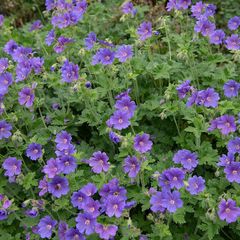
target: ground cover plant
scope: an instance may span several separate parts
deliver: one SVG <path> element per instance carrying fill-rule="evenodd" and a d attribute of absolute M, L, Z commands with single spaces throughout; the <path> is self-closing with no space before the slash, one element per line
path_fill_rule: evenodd
<path fill-rule="evenodd" d="M 46 0 L 46 8 L 39 19 L 18 29 L 13 28 L 11 19 L 0 15 L 0 115 L 0 155 L 1 159 L 0 190 L 0 239 L 58 239 L 62 240 L 79 239 L 145 239 L 223 240 L 227 239 L 236 240 L 240 238 L 240 176 L 239 97 L 240 85 L 239 81 L 240 43 L 239 31 L 240 17 L 233 15 L 219 20 L 218 9 L 214 2 L 183 0 L 157 1 L 153 8 L 143 3 L 116 1 Z"/>

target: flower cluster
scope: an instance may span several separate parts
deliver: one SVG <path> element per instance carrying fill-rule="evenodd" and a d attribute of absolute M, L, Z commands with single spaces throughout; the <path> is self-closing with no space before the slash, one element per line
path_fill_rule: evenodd
<path fill-rule="evenodd" d="M 181 98 L 185 98 L 188 94 L 189 93 L 191 94 L 187 101 L 186 105 L 189 107 L 193 105 L 194 104 L 201 106 L 204 106 L 208 108 L 215 108 L 218 106 L 218 102 L 220 99 L 219 94 L 216 92 L 215 92 L 214 88 L 208 88 L 204 90 L 201 90 L 199 91 L 194 88 L 190 86 L 190 80 L 187 80 L 181 84 L 176 88 L 178 92 L 179 97 Z"/>
<path fill-rule="evenodd" d="M 235 120 L 234 116 L 230 115 L 223 115 L 223 116 L 216 118 L 212 120 L 211 119 L 211 124 L 209 129 L 208 130 L 208 131 L 212 131 L 216 129 L 219 129 L 223 135 L 227 135 L 232 132 L 235 132 L 237 128 L 236 127 Z"/>
<path fill-rule="evenodd" d="M 7 198 L 8 197 L 3 195 L 3 194 L 0 194 L 0 221 L 7 219 L 9 212 L 8 213 L 10 206 L 11 208 L 12 202 L 12 201 Z"/>
<path fill-rule="evenodd" d="M 75 152 L 75 147 L 71 143 L 72 137 L 67 131 L 63 131 L 58 134 L 57 135 L 55 140 L 56 144 L 56 152 L 57 158 L 52 158 L 48 160 L 46 165 L 43 167 L 43 171 L 46 175 L 39 183 L 39 188 L 42 190 L 39 192 L 39 196 L 42 196 L 48 192 L 59 199 L 63 195 L 67 194 L 69 190 L 69 184 L 67 178 L 58 175 L 63 174 L 67 175 L 75 171 L 77 167 L 76 159 L 72 156 Z"/>
<path fill-rule="evenodd" d="M 238 34 L 231 34 L 230 36 L 226 36 L 225 32 L 221 29 L 217 29 L 214 20 L 214 16 L 216 12 L 217 7 L 213 4 L 207 4 L 200 1 L 191 6 L 192 15 L 196 20 L 196 24 L 193 30 L 197 33 L 201 33 L 204 37 L 208 37 L 211 44 L 217 45 L 224 44 L 228 50 L 240 50 L 240 38 Z M 167 4 L 167 11 L 176 10 L 186 10 L 191 4 L 191 0 L 169 0 Z M 236 16 L 228 20 L 228 28 L 232 31 L 237 30 L 240 25 L 240 17 Z"/>
<path fill-rule="evenodd" d="M 52 17 L 51 22 L 54 27 L 57 27 L 61 29 L 69 26 L 76 25 L 82 18 L 87 9 L 88 4 L 86 0 L 82 0 L 80 1 L 67 2 L 63 1 L 46 1 L 46 7 L 47 11 L 51 11 L 52 10 L 54 11 L 54 15 Z"/>
<path fill-rule="evenodd" d="M 136 110 L 136 105 L 134 101 L 132 101 L 129 95 L 129 91 L 123 92 L 125 93 L 120 94 L 116 97 L 117 101 L 116 100 L 115 107 L 116 111 L 114 113 L 107 122 L 107 124 L 108 126 L 118 130 L 120 130 L 128 128 L 130 125 L 130 119 L 134 116 L 135 108 Z"/>

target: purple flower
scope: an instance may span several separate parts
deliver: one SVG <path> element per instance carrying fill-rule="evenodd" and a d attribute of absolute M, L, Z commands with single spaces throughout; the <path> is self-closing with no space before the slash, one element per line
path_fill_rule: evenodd
<path fill-rule="evenodd" d="M 1 75 L 4 71 L 5 73 L 5 71 L 8 67 L 8 59 L 6 58 L 0 58 L 0 73 Z"/>
<path fill-rule="evenodd" d="M 49 11 L 55 8 L 56 7 L 56 3 L 55 0 L 46 0 L 45 2 L 46 10 Z"/>
<path fill-rule="evenodd" d="M 49 177 L 47 178 L 53 178 L 58 174 L 61 172 L 60 168 L 56 159 L 51 158 L 51 159 L 48 160 L 46 165 L 44 166 L 42 171 Z"/>
<path fill-rule="evenodd" d="M 2 15 L 0 15 L 0 28 L 3 24 L 4 20 L 4 16 Z"/>
<path fill-rule="evenodd" d="M 240 154 L 240 137 L 235 137 L 234 139 L 230 140 L 227 146 L 227 148 L 229 152 L 234 154 L 236 153 Z"/>
<path fill-rule="evenodd" d="M 96 192 L 97 194 L 97 186 L 96 188 L 95 184 L 91 183 L 88 183 L 88 184 L 84 186 L 79 190 L 87 196 L 90 197 L 94 195 Z"/>
<path fill-rule="evenodd" d="M 188 185 L 186 189 L 190 192 L 191 195 L 196 195 L 201 192 L 204 191 L 205 187 L 205 181 L 201 176 L 199 177 L 195 176 L 188 178 Z"/>
<path fill-rule="evenodd" d="M 26 79 L 30 74 L 32 70 L 32 68 L 31 61 L 29 59 L 25 58 L 23 59 L 17 64 L 16 71 L 16 82 L 22 81 Z"/>
<path fill-rule="evenodd" d="M 8 216 L 8 212 L 4 209 L 0 209 L 0 221 L 4 221 L 3 220 L 7 219 Z"/>
<path fill-rule="evenodd" d="M 59 240 L 66 240 L 66 233 L 68 230 L 68 226 L 66 222 L 60 221 L 58 225 L 58 234 Z"/>
<path fill-rule="evenodd" d="M 118 218 L 121 217 L 123 211 L 125 207 L 125 201 L 118 197 L 109 197 L 107 200 L 106 209 L 106 213 L 109 217 L 113 217 L 114 216 Z"/>
<path fill-rule="evenodd" d="M 127 114 L 128 117 L 130 118 L 134 116 L 134 112 L 136 108 L 136 105 L 134 101 L 131 101 L 130 97 L 129 96 L 125 96 L 127 97 L 124 97 L 116 101 L 115 107 L 116 109 L 121 111 Z"/>
<path fill-rule="evenodd" d="M 71 228 L 68 230 L 67 231 L 65 235 L 65 240 L 85 240 L 85 238 L 78 230 L 78 229 Z"/>
<path fill-rule="evenodd" d="M 218 93 L 212 88 L 207 88 L 206 90 L 202 90 L 198 92 L 197 100 L 198 104 L 198 105 L 202 105 L 206 107 L 211 107 L 216 108 L 218 105 L 218 101 L 220 98 Z"/>
<path fill-rule="evenodd" d="M 216 5 L 212 4 L 207 4 L 206 7 L 204 16 L 207 17 L 214 16 L 215 13 L 217 8 Z"/>
<path fill-rule="evenodd" d="M 69 184 L 67 179 L 62 177 L 56 176 L 48 183 L 48 191 L 54 196 L 58 198 L 59 198 L 63 195 L 66 195 L 68 193 L 69 189 Z"/>
<path fill-rule="evenodd" d="M 14 52 L 13 52 L 12 56 L 14 60 L 14 61 L 19 62 L 23 62 L 27 60 L 27 59 L 30 55 L 31 53 L 32 55 L 32 49 L 30 48 L 25 47 L 21 46 L 18 46 Z"/>
<path fill-rule="evenodd" d="M 197 2 L 194 6 L 193 4 L 191 8 L 192 16 L 198 19 L 199 18 L 202 16 L 205 10 L 206 6 L 207 5 L 201 2 L 203 1 L 201 1 Z"/>
<path fill-rule="evenodd" d="M 150 139 L 150 135 L 145 133 L 141 134 L 137 134 L 134 139 L 134 149 L 139 152 L 141 153 L 145 153 L 151 150 L 153 144 L 151 140 Z"/>
<path fill-rule="evenodd" d="M 240 48 L 240 39 L 238 35 L 239 34 L 232 34 L 231 36 L 227 37 L 227 38 L 225 42 L 226 44 L 226 48 L 229 50 L 239 50 Z"/>
<path fill-rule="evenodd" d="M 240 162 L 231 162 L 230 164 L 225 167 L 224 172 L 226 175 L 227 180 L 230 182 L 235 182 L 240 183 Z"/>
<path fill-rule="evenodd" d="M 169 182 L 170 188 L 174 188 L 174 187 L 178 189 L 179 189 L 184 186 L 184 185 L 183 181 L 185 177 L 185 173 L 179 168 L 172 168 L 165 170 L 164 173 L 167 178 Z"/>
<path fill-rule="evenodd" d="M 29 144 L 27 149 L 26 151 L 26 155 L 32 160 L 37 160 L 37 159 L 42 157 L 42 152 L 41 145 L 36 143 L 33 143 Z"/>
<path fill-rule="evenodd" d="M 109 65 L 113 63 L 115 57 L 115 53 L 110 50 L 111 49 L 105 48 L 100 48 L 97 53 L 93 56 L 93 59 L 92 64 L 94 65 L 100 63 L 104 65 Z"/>
<path fill-rule="evenodd" d="M 218 122 L 217 127 L 218 128 L 220 129 L 222 134 L 224 135 L 228 135 L 229 133 L 234 132 L 237 130 L 235 122 L 235 120 L 234 116 L 228 115 L 224 115 L 220 117 Z"/>
<path fill-rule="evenodd" d="M 130 126 L 129 115 L 130 114 L 126 111 L 116 110 L 118 111 L 115 111 L 113 115 L 110 117 L 109 121 L 110 125 L 112 125 L 115 129 L 120 130 L 124 129 Z"/>
<path fill-rule="evenodd" d="M 91 82 L 89 81 L 88 80 L 85 84 L 86 89 L 87 88 L 91 88 L 92 86 Z"/>
<path fill-rule="evenodd" d="M 177 5 L 176 4 L 177 0 L 169 0 L 166 7 L 167 11 L 170 11 L 174 9 L 177 9 Z"/>
<path fill-rule="evenodd" d="M 107 172 L 109 168 L 110 164 L 109 166 L 108 159 L 109 159 L 106 153 L 104 152 L 99 151 L 94 153 L 93 153 L 92 157 L 88 160 L 89 165 L 92 167 L 92 171 L 95 173 L 101 173 L 102 171 Z"/>
<path fill-rule="evenodd" d="M 182 164 L 185 169 L 189 170 L 193 170 L 198 164 L 197 155 L 196 153 L 192 153 L 191 151 L 183 149 L 184 150 L 180 150 L 174 155 L 173 159 L 174 163 L 178 163 Z"/>
<path fill-rule="evenodd" d="M 70 143 L 67 147 L 66 145 L 66 149 L 60 150 L 57 149 L 55 152 L 58 157 L 73 155 L 76 151 L 75 146 L 71 144 Z"/>
<path fill-rule="evenodd" d="M 188 98 L 186 105 L 187 107 L 191 107 L 193 104 L 197 104 L 198 102 L 197 103 L 198 97 L 198 93 L 200 92 L 196 91 L 193 91 L 192 95 Z"/>
<path fill-rule="evenodd" d="M 240 84 L 237 82 L 233 80 L 229 80 L 229 81 L 225 83 L 223 88 L 224 92 L 224 95 L 229 98 L 236 97 L 238 96 L 238 93 L 240 89 Z"/>
<path fill-rule="evenodd" d="M 123 168 L 125 173 L 128 173 L 128 176 L 131 178 L 135 178 L 137 175 L 140 169 L 140 163 L 138 159 L 134 156 L 130 157 L 129 155 L 126 159 L 125 157 Z"/>
<path fill-rule="evenodd" d="M 85 46 L 87 50 L 88 50 L 92 49 L 94 45 L 97 41 L 97 37 L 95 33 L 94 32 L 90 32 L 86 38 L 85 39 Z"/>
<path fill-rule="evenodd" d="M 150 22 L 143 22 L 143 24 L 142 22 L 137 30 L 137 34 L 139 35 L 139 39 L 142 41 L 146 40 L 146 39 L 151 37 L 152 35 L 152 23 Z"/>
<path fill-rule="evenodd" d="M 183 206 L 183 202 L 180 198 L 180 192 L 176 191 L 172 191 L 174 192 L 168 192 L 164 193 L 164 196 L 162 202 L 162 206 L 167 209 L 170 213 L 176 212 L 177 209 L 182 207 Z"/>
<path fill-rule="evenodd" d="M 183 10 L 188 9 L 188 8 L 191 4 L 191 0 L 176 0 L 176 8 L 179 10 Z"/>
<path fill-rule="evenodd" d="M 11 132 L 12 128 L 11 124 L 8 123 L 4 120 L 0 120 L 0 140 L 4 138 L 9 138 L 12 134 Z"/>
<path fill-rule="evenodd" d="M 112 142 L 116 144 L 122 141 L 121 140 L 121 139 L 115 132 L 111 131 L 109 133 L 109 137 Z"/>
<path fill-rule="evenodd" d="M 48 182 L 46 180 L 46 176 L 43 176 L 45 177 L 41 180 L 39 182 L 38 188 L 42 190 L 39 192 L 39 195 L 40 197 L 44 195 L 48 192 Z"/>
<path fill-rule="evenodd" d="M 240 25 L 240 17 L 239 16 L 235 16 L 228 21 L 228 28 L 231 30 L 237 30 Z"/>
<path fill-rule="evenodd" d="M 28 108 L 32 106 L 35 98 L 35 96 L 32 88 L 26 87 L 24 87 L 18 94 L 19 96 L 18 101 L 20 105 L 24 105 Z"/>
<path fill-rule="evenodd" d="M 55 32 L 53 29 L 49 31 L 45 39 L 45 42 L 47 46 L 51 46 L 55 39 L 56 35 L 55 36 Z"/>
<path fill-rule="evenodd" d="M 77 224 L 76 225 L 76 226 L 80 233 L 86 233 L 84 234 L 89 235 L 93 233 L 94 233 L 95 229 L 96 222 L 96 218 L 92 217 L 92 215 L 88 213 L 79 213 L 76 219 Z"/>
<path fill-rule="evenodd" d="M 16 175 L 19 175 L 21 172 L 22 161 L 20 160 L 18 160 L 14 157 L 9 157 L 5 159 L 2 165 L 2 166 L 5 171 L 4 177 L 5 176 L 12 177 Z"/>
<path fill-rule="evenodd" d="M 233 162 L 234 162 L 235 158 L 234 159 L 234 154 L 232 153 L 228 153 L 227 155 L 223 154 L 220 158 L 219 156 L 219 161 L 217 165 L 218 166 L 220 166 L 225 167 L 229 165 Z"/>
<path fill-rule="evenodd" d="M 163 212 L 165 211 L 165 207 L 163 207 L 162 202 L 163 204 L 164 196 L 164 192 L 157 192 L 153 194 L 150 200 L 151 208 L 152 211 L 155 212 Z"/>
<path fill-rule="evenodd" d="M 99 236 L 101 239 L 105 239 L 106 240 L 110 239 L 115 236 L 118 229 L 119 228 L 115 225 L 105 225 L 99 224 L 97 223 L 95 227 L 95 231 Z"/>
<path fill-rule="evenodd" d="M 83 204 L 83 208 L 84 212 L 91 214 L 92 217 L 97 218 L 100 214 L 99 209 L 101 205 L 100 205 L 99 201 L 95 201 L 90 197 L 89 197 L 85 200 L 87 201 Z"/>
<path fill-rule="evenodd" d="M 52 231 L 55 226 L 56 226 L 57 222 L 58 221 L 53 220 L 50 216 L 46 216 L 42 218 L 38 224 L 38 233 L 41 237 L 42 238 L 46 238 L 50 239 L 52 235 Z"/>
<path fill-rule="evenodd" d="M 9 40 L 5 45 L 4 48 L 4 52 L 10 55 L 12 55 L 18 47 L 17 43 L 13 40 Z"/>
<path fill-rule="evenodd" d="M 40 20 L 36 20 L 35 23 L 34 21 L 29 30 L 31 33 L 32 31 L 41 29 L 43 26 Z"/>
<path fill-rule="evenodd" d="M 62 156 L 58 159 L 57 160 L 58 165 L 61 172 L 61 173 L 68 174 L 74 172 L 77 167 L 76 160 L 73 156 L 66 155 L 68 156 Z"/>
<path fill-rule="evenodd" d="M 129 2 L 126 2 L 122 5 L 121 10 L 124 14 L 132 14 L 134 16 L 136 13 L 136 9 L 134 7 L 132 2 L 128 1 Z"/>
<path fill-rule="evenodd" d="M 39 57 L 34 57 L 30 59 L 30 63 L 33 70 L 34 70 L 35 74 L 40 74 L 42 72 L 42 68 L 44 63 L 44 59 Z"/>
<path fill-rule="evenodd" d="M 12 85 L 13 80 L 12 75 L 11 73 L 7 72 L 3 73 L 0 76 L 0 97 L 8 93 L 8 89 L 10 85 Z"/>
<path fill-rule="evenodd" d="M 178 95 L 180 99 L 181 99 L 185 98 L 188 92 L 190 92 L 191 88 L 190 83 L 191 81 L 190 80 L 186 80 L 186 81 L 179 85 L 176 89 L 178 91 Z"/>
<path fill-rule="evenodd" d="M 221 220 L 225 220 L 227 223 L 231 223 L 237 221 L 237 220 L 240 215 L 240 208 L 236 206 L 236 202 L 234 200 L 230 199 L 226 200 L 222 199 L 218 206 L 218 215 Z"/>
<path fill-rule="evenodd" d="M 62 131 L 56 135 L 55 143 L 57 143 L 57 149 L 61 151 L 61 150 L 68 149 L 69 146 L 71 142 L 72 138 L 70 134 L 65 131 Z"/>
<path fill-rule="evenodd" d="M 29 216 L 30 218 L 34 218 L 38 216 L 38 210 L 36 209 L 29 209 L 25 211 L 26 216 Z"/>
<path fill-rule="evenodd" d="M 223 30 L 219 29 L 220 30 L 216 30 L 210 34 L 209 39 L 210 37 L 210 43 L 213 44 L 218 45 L 223 43 L 225 36 L 225 34 Z"/>
<path fill-rule="evenodd" d="M 194 28 L 195 32 L 200 33 L 204 36 L 210 36 L 214 31 L 216 27 L 215 28 L 215 24 L 204 18 L 199 20 L 198 20 Z"/>
<path fill-rule="evenodd" d="M 63 65 L 61 69 L 62 75 L 62 82 L 65 82 L 70 83 L 74 81 L 78 80 L 79 76 L 79 68 L 77 64 L 74 64 L 70 62 L 67 60 L 66 60 Z"/>
<path fill-rule="evenodd" d="M 80 190 L 78 192 L 74 192 L 71 198 L 71 202 L 73 206 L 73 207 L 77 207 L 79 210 L 83 209 L 83 205 L 84 206 L 86 202 L 89 197 Z"/>
<path fill-rule="evenodd" d="M 119 46 L 116 52 L 115 57 L 119 59 L 120 62 L 126 62 L 128 58 L 129 59 L 132 58 L 133 54 L 132 47 L 131 45 L 121 45 L 123 46 Z"/>
<path fill-rule="evenodd" d="M 73 41 L 73 39 L 64 37 L 62 36 L 60 36 L 57 41 L 57 43 L 55 47 L 54 46 L 54 50 L 56 53 L 60 53 L 64 51 L 67 44 L 72 43 Z"/>

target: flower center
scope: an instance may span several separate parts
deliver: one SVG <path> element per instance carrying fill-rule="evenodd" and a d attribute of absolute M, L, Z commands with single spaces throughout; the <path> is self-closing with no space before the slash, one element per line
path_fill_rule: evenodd
<path fill-rule="evenodd" d="M 211 101 L 211 97 L 207 97 L 207 101 L 210 102 Z"/>
<path fill-rule="evenodd" d="M 63 140 L 64 145 L 65 144 L 67 143 L 67 139 L 65 137 Z"/>
<path fill-rule="evenodd" d="M 140 146 L 143 146 L 144 144 L 143 140 L 142 142 L 141 140 L 139 143 Z"/>
<path fill-rule="evenodd" d="M 198 188 L 198 184 L 195 183 L 194 186 L 195 190 L 196 189 Z"/>
<path fill-rule="evenodd" d="M 91 209 L 90 207 L 90 212 L 94 212 L 95 210 L 95 208 L 93 206 Z"/>
<path fill-rule="evenodd" d="M 123 52 L 123 57 L 126 57 L 127 56 L 127 52 Z"/>
<path fill-rule="evenodd" d="M 178 179 L 175 175 L 173 178 L 174 181 L 177 181 Z"/>
<path fill-rule="evenodd" d="M 121 124 L 123 123 L 123 120 L 121 118 L 117 121 Z"/>
<path fill-rule="evenodd" d="M 79 235 L 77 234 L 74 235 L 74 240 L 79 240 Z"/>
<path fill-rule="evenodd" d="M 51 226 L 50 224 L 46 226 L 47 230 L 51 230 L 52 226 L 52 224 Z"/>
<path fill-rule="evenodd" d="M 228 121 L 227 123 L 226 121 L 225 126 L 229 128 L 230 127 L 230 123 Z"/>
<path fill-rule="evenodd" d="M 226 208 L 225 212 L 228 213 L 230 213 L 231 210 L 228 208 Z"/>
<path fill-rule="evenodd" d="M 34 149 L 33 152 L 33 153 L 37 154 L 38 153 L 38 149 Z"/>
<path fill-rule="evenodd" d="M 82 197 L 78 197 L 78 201 L 81 202 L 82 202 L 83 198 Z"/>
<path fill-rule="evenodd" d="M 132 169 L 135 169 L 136 167 L 135 163 L 134 165 L 133 163 L 131 166 Z"/>
<path fill-rule="evenodd" d="M 6 129 L 2 127 L 3 128 L 0 128 L 1 133 L 2 132 Z"/>
<path fill-rule="evenodd" d="M 127 111 L 129 109 L 128 106 L 124 106 L 124 108 L 123 109 Z"/>
<path fill-rule="evenodd" d="M 192 162 L 192 159 L 190 158 L 187 159 L 188 162 Z"/>
<path fill-rule="evenodd" d="M 89 225 L 90 224 L 90 220 L 86 220 L 85 223 L 85 225 Z"/>
<path fill-rule="evenodd" d="M 237 170 L 233 170 L 232 173 L 234 175 L 238 174 L 237 173 Z"/>
<path fill-rule="evenodd" d="M 17 166 L 15 165 L 13 165 L 12 168 L 15 172 L 17 170 Z"/>
<path fill-rule="evenodd" d="M 56 186 L 56 189 L 59 190 L 61 189 L 61 184 L 59 182 Z"/>
<path fill-rule="evenodd" d="M 108 60 L 106 61 L 110 60 L 110 56 L 105 56 L 105 60 Z"/>
<path fill-rule="evenodd" d="M 114 210 L 117 210 L 118 209 L 118 205 L 116 204 L 113 206 Z"/>
<path fill-rule="evenodd" d="M 175 201 L 174 200 L 170 200 L 170 204 L 173 205 L 175 204 Z"/>
<path fill-rule="evenodd" d="M 70 165 L 69 161 L 66 161 L 65 164 L 65 166 L 69 166 Z"/>

